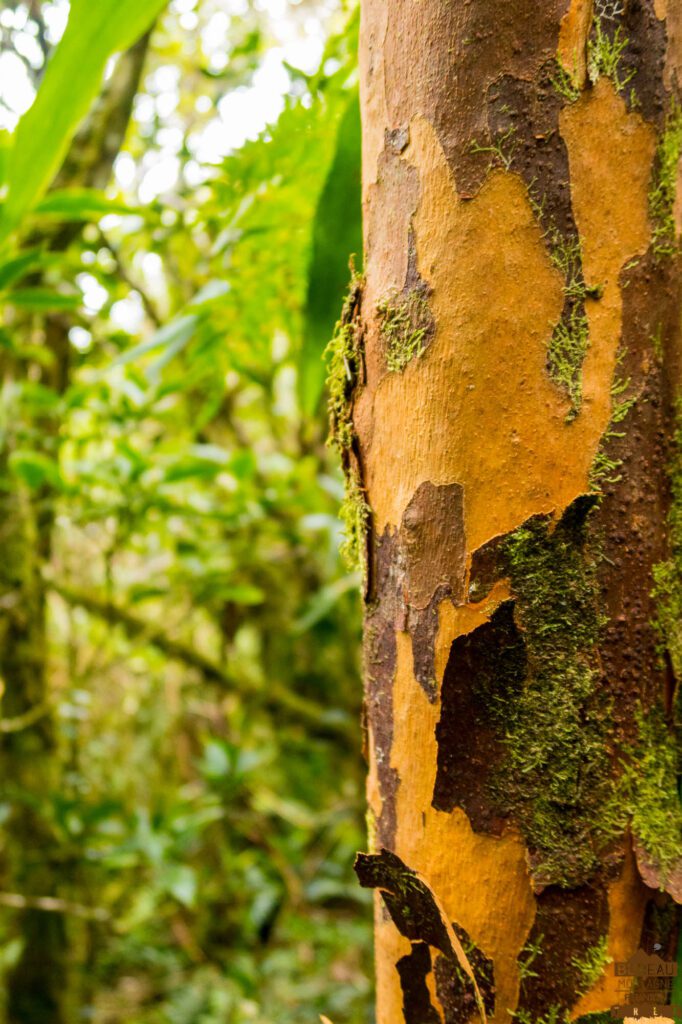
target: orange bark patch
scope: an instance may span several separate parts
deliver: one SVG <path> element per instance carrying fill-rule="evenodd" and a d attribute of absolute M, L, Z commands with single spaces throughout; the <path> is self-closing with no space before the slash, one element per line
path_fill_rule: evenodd
<path fill-rule="evenodd" d="M 592 0 L 572 0 L 570 8 L 561 20 L 558 50 L 558 57 L 563 67 L 571 76 L 576 87 L 582 89 L 586 80 L 586 66 L 587 42 L 592 21 Z"/>
<path fill-rule="evenodd" d="M 436 322 L 436 336 L 424 356 L 400 373 L 373 380 L 357 401 L 356 426 L 364 450 L 368 493 L 379 533 L 389 524 L 396 526 L 420 483 L 463 484 L 468 551 L 514 528 L 531 515 L 564 507 L 588 488 L 589 468 L 610 416 L 610 394 L 622 312 L 618 275 L 627 261 L 647 249 L 650 231 L 647 210 L 647 194 L 655 135 L 638 115 L 629 113 L 609 82 L 602 79 L 586 98 L 565 109 L 561 128 L 569 149 L 575 212 L 583 243 L 585 275 L 589 284 L 603 284 L 603 297 L 586 301 L 591 339 L 584 367 L 584 409 L 573 424 L 565 424 L 566 401 L 546 373 L 547 340 L 562 310 L 562 278 L 551 263 L 521 180 L 501 170 L 491 174 L 477 197 L 471 202 L 458 201 L 453 181 L 433 129 L 421 118 L 411 125 L 411 143 L 403 157 L 417 168 L 420 185 L 419 207 L 413 219 L 419 271 L 432 290 L 430 302 Z"/>
<path fill-rule="evenodd" d="M 426 121 L 418 120 L 411 127 L 412 141 L 406 155 L 419 170 L 421 203 L 413 220 L 419 272 L 433 290 L 430 303 L 436 322 L 436 335 L 424 356 L 401 373 L 383 377 L 373 388 L 370 381 L 357 403 L 355 425 L 364 450 L 368 493 L 379 534 L 387 524 L 397 525 L 417 486 L 428 480 L 439 485 L 459 482 L 464 486 L 465 522 L 469 550 L 514 527 L 534 513 L 567 504 L 586 487 L 587 472 L 604 424 L 600 423 L 587 450 L 563 424 L 568 404 L 545 372 L 547 340 L 563 306 L 562 278 L 551 265 L 521 179 L 502 171 L 493 173 L 473 202 L 458 202 L 452 177 L 434 133 Z M 578 459 L 577 473 L 569 472 Z"/>
<path fill-rule="evenodd" d="M 583 272 L 588 284 L 603 287 L 601 299 L 585 301 L 591 342 L 583 366 L 583 388 L 584 416 L 605 430 L 610 415 L 611 397 L 605 382 L 612 380 L 621 331 L 622 303 L 619 275 L 629 261 L 645 252 L 649 244 L 651 228 L 648 216 L 648 191 L 655 148 L 655 134 L 639 115 L 627 113 L 624 101 L 615 91 L 609 79 L 601 78 L 593 90 L 562 111 L 561 130 L 568 147 L 573 207 L 583 247 Z"/>

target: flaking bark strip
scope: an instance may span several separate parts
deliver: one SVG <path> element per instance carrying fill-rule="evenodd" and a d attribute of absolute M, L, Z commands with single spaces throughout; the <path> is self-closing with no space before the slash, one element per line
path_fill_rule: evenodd
<path fill-rule="evenodd" d="M 443 911 L 437 896 L 419 874 L 404 864 L 398 856 L 383 848 L 379 855 L 358 854 L 355 865 L 355 870 L 361 885 L 366 888 L 378 889 L 394 923 L 402 935 L 414 942 L 424 942 L 441 953 L 452 973 L 460 969 L 473 986 L 476 1008 L 483 1024 L 487 1021 L 485 1005 L 476 977 L 461 942 Z"/>

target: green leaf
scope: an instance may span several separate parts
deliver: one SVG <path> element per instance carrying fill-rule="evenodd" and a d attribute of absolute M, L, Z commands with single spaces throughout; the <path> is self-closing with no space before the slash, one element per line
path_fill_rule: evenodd
<path fill-rule="evenodd" d="M 311 415 L 315 412 L 323 389 L 325 372 L 322 356 L 340 313 L 349 278 L 349 258 L 353 253 L 359 257 L 362 252 L 361 192 L 361 131 L 358 93 L 355 89 L 339 125 L 335 155 L 317 207 L 313 236 L 313 246 L 308 279 L 304 334 L 299 366 L 299 398 L 304 414 Z"/>
<path fill-rule="evenodd" d="M 151 352 L 162 348 L 165 354 L 175 355 L 188 343 L 195 331 L 199 319 L 197 315 L 191 314 L 176 319 L 165 325 L 153 334 L 151 338 L 147 339 L 126 352 L 116 360 L 115 365 L 124 365 L 130 363 Z"/>
<path fill-rule="evenodd" d="M 4 290 L 16 281 L 21 279 L 28 271 L 38 266 L 44 265 L 50 258 L 50 254 L 40 248 L 31 248 L 10 259 L 0 263 L 0 291 Z"/>
<path fill-rule="evenodd" d="M 82 303 L 82 293 L 67 294 L 56 292 L 50 289 L 37 287 L 33 288 L 20 289 L 10 292 L 6 296 L 6 300 L 18 307 L 32 311 L 41 312 L 72 310 L 78 308 Z"/>
<path fill-rule="evenodd" d="M 30 488 L 35 490 L 46 484 L 61 490 L 62 480 L 58 466 L 53 460 L 43 453 L 30 450 L 16 450 L 10 454 L 8 462 L 11 470 L 17 476 Z"/>
<path fill-rule="evenodd" d="M 13 137 L 10 132 L 4 129 L 0 129 L 0 190 L 6 185 L 8 172 L 8 159 Z"/>
<path fill-rule="evenodd" d="M 34 103 L 19 122 L 7 160 L 7 197 L 0 216 L 0 240 L 19 226 L 24 216 L 36 203 L 46 190 L 60 167 L 71 141 L 100 88 L 107 60 L 112 53 L 127 49 L 150 25 L 166 4 L 166 0 L 72 0 L 69 18 L 64 35 L 48 64 Z"/>
<path fill-rule="evenodd" d="M 293 631 L 295 635 L 306 632 L 326 616 L 338 602 L 343 595 L 349 591 L 357 590 L 361 584 L 361 573 L 351 573 L 323 587 L 312 596 L 304 613 L 293 625 Z"/>
<path fill-rule="evenodd" d="M 190 909 L 196 901 L 197 891 L 197 880 L 195 871 L 187 865 L 177 864 L 173 864 L 163 867 L 162 876 L 164 888 L 180 903 Z"/>
<path fill-rule="evenodd" d="M 92 220 L 108 214 L 139 214 L 141 211 L 120 201 L 110 199 L 97 189 L 74 188 L 52 191 L 42 198 L 33 209 L 34 213 L 42 215 L 50 215 L 71 220 Z"/>
<path fill-rule="evenodd" d="M 188 457 L 176 461 L 164 472 L 164 483 L 175 483 L 194 478 L 198 478 L 208 480 L 213 478 L 220 472 L 222 467 L 211 461 L 204 459 Z"/>

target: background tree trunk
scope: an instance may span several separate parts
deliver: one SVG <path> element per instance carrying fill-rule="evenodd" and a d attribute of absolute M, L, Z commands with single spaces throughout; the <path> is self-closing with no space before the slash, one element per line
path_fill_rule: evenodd
<path fill-rule="evenodd" d="M 87 923 L 60 911 L 40 909 L 34 902 L 59 896 L 74 879 L 78 859 L 61 845 L 45 812 L 45 803 L 58 794 L 60 784 L 48 664 L 46 586 L 42 571 L 51 559 L 56 496 L 52 487 L 44 486 L 34 493 L 22 488 L 2 496 L 2 537 L 4 557 L 0 566 L 0 677 L 4 685 L 1 708 L 8 727 L 0 745 L 4 796 L 11 811 L 5 826 L 5 883 L 11 891 L 27 900 L 18 922 L 22 943 L 20 956 L 8 975 L 6 1009 L 8 1024 L 73 1024 L 84 1002 L 90 982 L 83 969 L 87 953 Z M 115 158 L 123 142 L 148 47 L 149 32 L 120 57 L 108 84 L 75 138 L 53 188 L 104 188 L 109 180 Z M 62 315 L 46 316 L 43 325 L 43 344 L 53 357 L 41 381 L 62 395 L 70 384 L 70 321 Z M 57 225 L 51 238 L 34 238 L 54 252 L 64 252 L 82 230 L 81 223 L 64 223 Z M 59 425 L 54 416 L 34 424 L 39 448 L 52 456 Z M 18 372 L 10 366 L 8 376 Z"/>
<path fill-rule="evenodd" d="M 682 818 L 678 796 L 682 593 L 682 486 L 676 406 L 680 377 L 680 205 L 676 193 L 682 131 L 677 83 L 682 59 L 682 5 L 676 0 L 571 1 L 364 0 L 361 50 L 366 278 L 337 335 L 337 351 L 353 377 L 331 409 L 349 475 L 348 519 L 366 565 L 366 686 L 372 850 L 357 863 L 362 884 L 378 888 L 376 935 L 379 1024 L 467 1021 L 476 1012 L 469 963 L 486 1010 L 496 1020 L 551 1021 L 603 1011 L 625 1001 L 612 961 L 624 961 L 640 948 L 675 959 L 682 894 Z"/>

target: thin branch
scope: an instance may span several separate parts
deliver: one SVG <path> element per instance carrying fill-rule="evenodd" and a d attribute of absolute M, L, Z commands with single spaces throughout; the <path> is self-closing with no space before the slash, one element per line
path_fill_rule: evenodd
<path fill-rule="evenodd" d="M 34 909 L 43 911 L 67 914 L 87 920 L 106 921 L 112 920 L 109 912 L 102 908 L 89 907 L 82 904 L 54 897 L 31 897 L 16 893 L 0 892 L 0 905 L 21 910 L 27 910 Z"/>
<path fill-rule="evenodd" d="M 265 690 L 261 691 L 242 677 L 231 672 L 225 667 L 202 653 L 192 646 L 169 636 L 155 624 L 136 615 L 124 607 L 105 598 L 53 580 L 48 580 L 46 586 L 69 604 L 80 606 L 93 615 L 113 625 L 121 625 L 130 637 L 161 651 L 170 659 L 181 662 L 199 672 L 207 680 L 227 689 L 240 692 L 249 699 L 262 699 L 266 706 L 276 712 L 285 711 L 321 732 L 349 737 L 356 732 L 347 718 L 338 717 L 308 699 L 296 694 L 277 682 L 269 681 Z"/>
<path fill-rule="evenodd" d="M 22 714 L 11 718 L 0 719 L 0 734 L 6 734 L 15 733 L 28 728 L 38 721 L 52 710 L 54 701 L 45 701 L 34 706 Z"/>
<path fill-rule="evenodd" d="M 156 308 L 155 304 L 146 291 L 139 283 L 132 278 L 122 259 L 119 251 L 100 228 L 99 233 L 102 244 L 108 249 L 114 261 L 119 276 L 130 288 L 139 294 L 146 313 L 153 324 L 158 328 L 162 327 L 163 320 Z"/>

